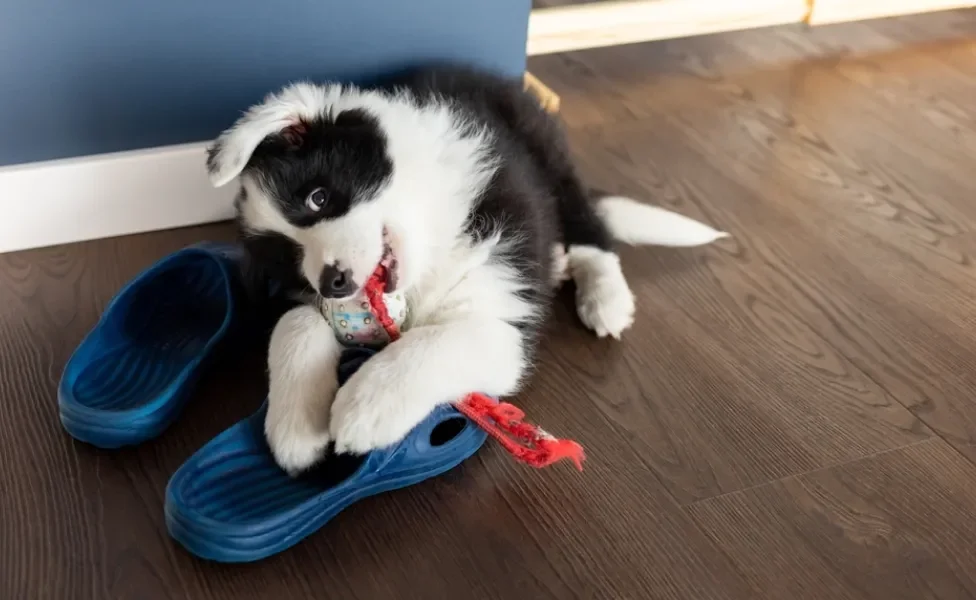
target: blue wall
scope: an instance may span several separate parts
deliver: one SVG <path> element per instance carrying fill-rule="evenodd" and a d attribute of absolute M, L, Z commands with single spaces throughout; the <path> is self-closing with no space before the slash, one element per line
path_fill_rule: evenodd
<path fill-rule="evenodd" d="M 529 0 L 14 0 L 0 3 L 0 165 L 148 147 L 210 139 L 235 119 L 239 112 L 275 88 L 296 78 L 358 80 L 428 60 L 456 59 L 517 75 L 523 70 Z"/>

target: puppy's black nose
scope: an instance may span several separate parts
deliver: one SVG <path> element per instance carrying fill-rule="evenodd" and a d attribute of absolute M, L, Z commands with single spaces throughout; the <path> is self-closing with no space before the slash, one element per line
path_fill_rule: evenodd
<path fill-rule="evenodd" d="M 328 265 L 323 268 L 320 276 L 319 287 L 321 295 L 327 298 L 341 298 L 352 295 L 356 291 L 357 287 L 353 281 L 351 269 L 341 270 L 334 266 Z"/>

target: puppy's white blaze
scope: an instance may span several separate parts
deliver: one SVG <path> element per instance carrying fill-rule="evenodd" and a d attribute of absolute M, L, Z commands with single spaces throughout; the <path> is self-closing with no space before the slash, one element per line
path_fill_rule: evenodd
<path fill-rule="evenodd" d="M 621 242 L 633 245 L 655 245 L 677 247 L 689 247 L 707 244 L 721 238 L 730 237 L 728 233 L 716 230 L 704 224 L 679 214 L 656 207 L 644 204 L 628 198 L 614 196 L 600 199 L 596 205 L 596 211 L 615 239 Z"/>
<path fill-rule="evenodd" d="M 319 86 L 304 81 L 290 85 L 277 93 L 269 94 L 261 104 L 251 107 L 233 126 L 218 137 L 217 146 L 219 150 L 214 158 L 210 178 L 214 187 L 220 187 L 228 183 L 241 173 L 257 146 L 268 136 L 279 132 L 303 119 L 311 120 L 326 114 L 342 92 L 341 85 Z"/>
<path fill-rule="evenodd" d="M 324 220 L 306 229 L 297 229 L 293 234 L 303 249 L 302 270 L 307 280 L 317 289 L 319 275 L 325 265 L 335 264 L 341 269 L 351 270 L 353 279 L 359 285 L 363 285 L 372 273 L 382 257 L 383 251 L 382 233 L 384 221 L 381 215 L 377 214 L 378 204 L 371 202 L 355 205 L 343 218 L 335 220 Z"/>

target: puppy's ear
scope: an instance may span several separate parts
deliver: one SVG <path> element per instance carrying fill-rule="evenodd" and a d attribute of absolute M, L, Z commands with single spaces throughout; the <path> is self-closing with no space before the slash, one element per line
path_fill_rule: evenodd
<path fill-rule="evenodd" d="M 300 137 L 303 130 L 302 124 L 325 117 L 340 91 L 336 85 L 328 88 L 307 83 L 298 83 L 288 86 L 278 93 L 269 95 L 262 103 L 251 107 L 233 126 L 222 133 L 208 150 L 207 166 L 212 184 L 217 188 L 227 184 L 242 172 L 258 145 L 269 136 L 288 132 L 287 140 L 293 144 L 300 144 Z"/>

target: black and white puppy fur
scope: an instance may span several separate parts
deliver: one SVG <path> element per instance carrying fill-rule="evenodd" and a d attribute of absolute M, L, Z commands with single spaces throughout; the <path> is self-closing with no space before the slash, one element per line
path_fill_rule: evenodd
<path fill-rule="evenodd" d="M 409 323 L 401 340 L 371 358 L 341 389 L 336 382 L 336 367 L 342 348 L 313 301 L 292 309 L 279 320 L 271 336 L 268 361 L 270 381 L 266 436 L 278 463 L 292 474 L 307 469 L 333 444 L 336 452 L 362 453 L 398 442 L 436 406 L 475 390 L 502 397 L 514 394 L 531 367 L 533 349 L 556 286 L 568 274 L 576 282 L 579 319 L 599 336 L 619 337 L 633 322 L 635 302 L 612 247 L 615 229 L 626 231 L 629 243 L 639 242 L 640 219 L 653 219 L 639 204 L 620 198 L 590 198 L 575 171 L 560 127 L 516 81 L 478 71 L 445 67 L 419 70 L 378 87 L 301 83 L 290 85 L 249 110 L 211 146 L 207 165 L 214 185 L 221 186 L 241 177 L 237 213 L 251 257 L 280 283 L 298 294 L 350 295 L 360 290 L 385 254 L 392 253 L 396 267 L 389 283 L 407 296 Z"/>

